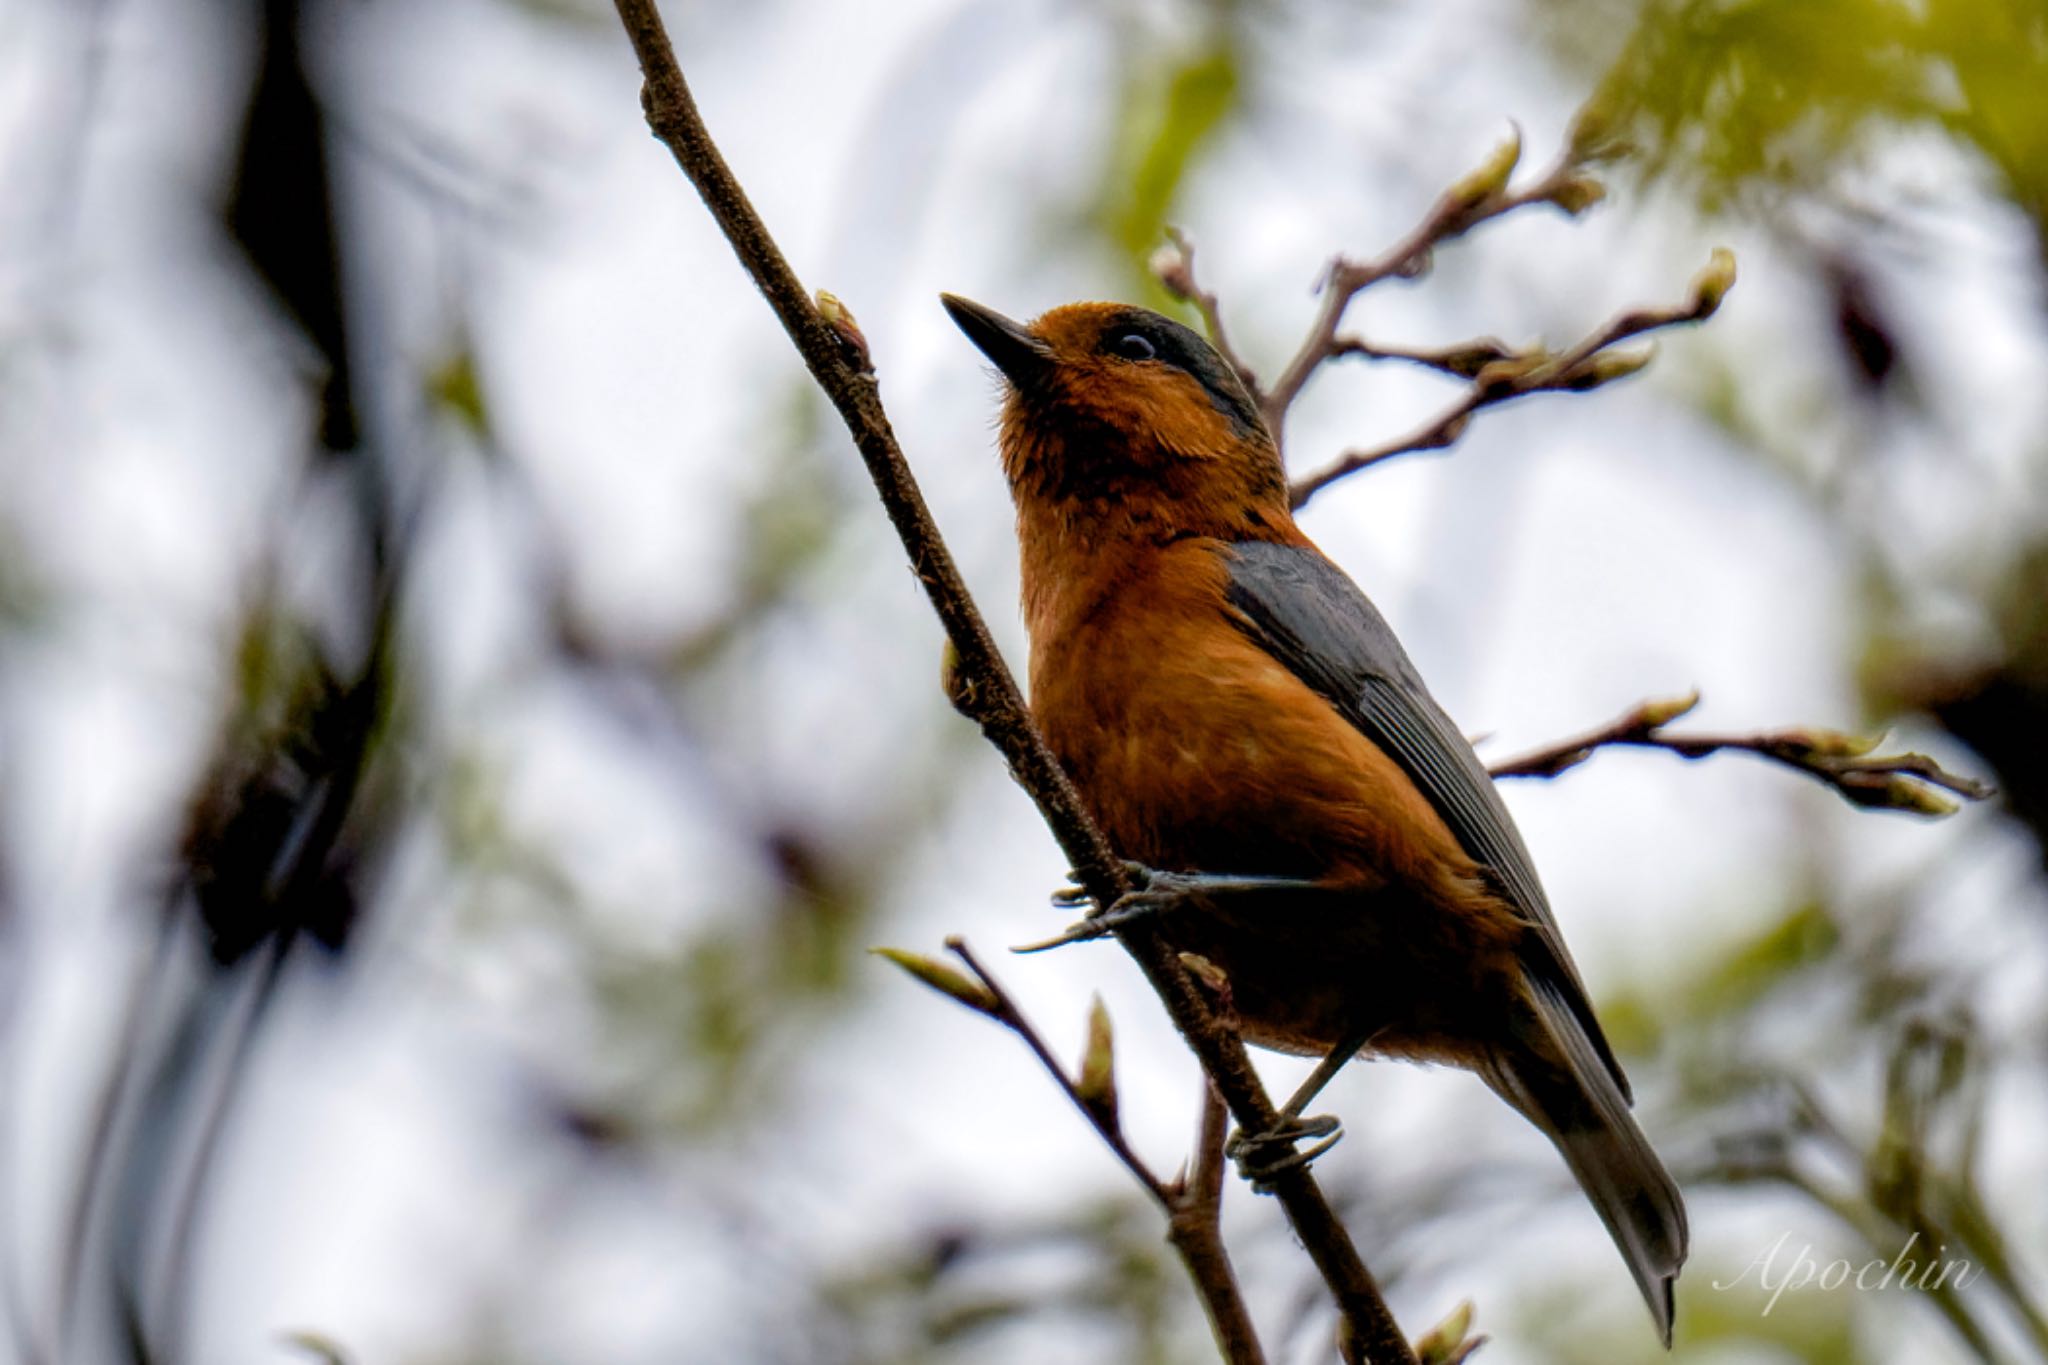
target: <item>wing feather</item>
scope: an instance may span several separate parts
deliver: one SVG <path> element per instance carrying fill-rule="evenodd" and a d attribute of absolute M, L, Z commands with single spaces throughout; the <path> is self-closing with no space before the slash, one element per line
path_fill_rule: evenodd
<path fill-rule="evenodd" d="M 1346 719 L 1395 760 L 1430 801 L 1468 854 L 1490 872 L 1507 900 L 1537 929 L 1530 966 L 1563 998 L 1627 1098 L 1629 1085 L 1599 1026 L 1523 842 L 1492 781 L 1461 732 L 1433 698 L 1383 616 L 1347 576 L 1312 547 L 1250 542 L 1230 546 L 1225 555 L 1229 578 L 1228 596 L 1241 630 L 1326 699 Z"/>

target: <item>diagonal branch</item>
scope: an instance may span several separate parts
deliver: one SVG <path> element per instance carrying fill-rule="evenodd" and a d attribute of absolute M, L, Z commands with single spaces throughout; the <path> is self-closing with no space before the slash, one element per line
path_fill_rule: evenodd
<path fill-rule="evenodd" d="M 1697 707 L 1701 695 L 1696 691 L 1683 697 L 1642 703 L 1602 727 L 1489 767 L 1494 778 L 1554 777 L 1591 758 L 1598 748 L 1620 746 L 1658 748 L 1694 760 L 1722 751 L 1747 752 L 1825 782 L 1854 805 L 1937 816 L 1953 814 L 1960 806 L 1943 791 L 1974 801 L 1992 797 L 1995 789 L 1976 780 L 1948 772 L 1923 754 L 1875 754 L 1880 740 L 1815 729 L 1787 729 L 1747 735 L 1669 734 L 1664 728 Z"/>
<path fill-rule="evenodd" d="M 1035 801 L 1080 879 L 1099 904 L 1110 904 L 1128 889 L 1121 866 L 1032 723 L 1016 683 L 1004 664 L 921 497 L 859 350 L 819 314 L 709 136 L 680 69 L 653 0 L 614 0 L 644 74 L 643 105 L 653 134 L 668 146 L 791 338 L 813 376 L 843 418 L 956 654 L 960 692 L 987 738 L 1004 754 L 1013 775 Z M 1166 939 L 1141 922 L 1119 932 L 1238 1122 L 1247 1131 L 1269 1131 L 1278 1117 L 1237 1035 L 1211 1010 Z M 1274 1181 L 1274 1191 L 1365 1353 L 1376 1362 L 1411 1365 L 1414 1357 L 1367 1268 L 1309 1170 L 1297 1168 Z"/>

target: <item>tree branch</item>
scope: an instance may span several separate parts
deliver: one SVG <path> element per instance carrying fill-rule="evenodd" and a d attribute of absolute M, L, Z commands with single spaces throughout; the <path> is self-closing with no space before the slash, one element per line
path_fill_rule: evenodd
<path fill-rule="evenodd" d="M 1612 346 L 1654 330 L 1701 321 L 1714 313 L 1734 280 L 1733 255 L 1718 248 L 1708 266 L 1692 281 L 1687 302 L 1667 308 L 1638 308 L 1624 311 L 1574 345 L 1554 355 L 1540 347 L 1517 351 L 1489 338 L 1437 351 L 1382 350 L 1353 337 L 1332 340 L 1324 358 L 1347 355 L 1399 359 L 1462 375 L 1469 371 L 1470 384 L 1464 394 L 1441 414 L 1410 434 L 1379 446 L 1348 451 L 1324 467 L 1293 482 L 1290 503 L 1297 509 L 1322 489 L 1344 477 L 1403 454 L 1448 447 L 1463 435 L 1474 412 L 1535 393 L 1590 390 L 1638 371 L 1652 359 L 1652 350 L 1614 351 Z"/>
<path fill-rule="evenodd" d="M 1213 1120 L 1215 1155 L 1220 1159 L 1226 1115 L 1220 1099 L 1211 1098 L 1204 1104 L 1204 1141 L 1198 1145 L 1197 1171 L 1210 1170 L 1215 1178 L 1161 1182 L 1129 1144 L 1118 1114 L 1107 1019 L 1097 1003 L 1080 1080 L 1069 1077 L 1042 1037 L 1007 992 L 960 938 L 951 936 L 945 944 L 964 963 L 987 994 L 985 1002 L 962 1000 L 1013 1031 L 1028 1047 L 1105 1143 L 1169 1217 L 1169 1238 L 1193 1281 L 1225 1359 L 1235 1365 L 1265 1365 L 1266 1358 L 1221 1237 L 1219 1210 L 1221 1194 L 1220 1169 L 1205 1160 L 1208 1132 Z M 1205 1077 L 1204 1096 L 1215 1096 Z"/>
<path fill-rule="evenodd" d="M 1511 193 L 1506 186 L 1520 158 L 1521 142 L 1518 129 L 1485 162 L 1442 194 L 1417 226 L 1381 255 L 1363 263 L 1338 255 L 1325 270 L 1322 303 L 1310 333 L 1266 394 L 1262 411 L 1277 442 L 1289 409 L 1315 370 L 1338 352 L 1338 331 L 1351 302 L 1366 289 L 1389 278 L 1417 279 L 1432 268 L 1434 248 L 1466 233 L 1479 224 L 1533 204 L 1549 203 L 1575 215 L 1599 200 L 1602 187 L 1581 169 L 1585 158 L 1576 141 L 1555 166 L 1524 190 Z"/>
<path fill-rule="evenodd" d="M 1178 300 L 1192 304 L 1197 309 L 1213 346 L 1238 375 L 1255 402 L 1263 408 L 1266 398 L 1255 372 L 1236 352 L 1227 337 L 1216 294 L 1201 287 L 1194 274 L 1195 242 L 1182 229 L 1170 226 L 1165 231 L 1170 243 L 1153 254 L 1149 265 L 1159 283 Z"/>
<path fill-rule="evenodd" d="M 1042 740 L 928 512 L 858 349 L 820 316 L 718 151 L 693 101 L 653 0 L 614 0 L 644 75 L 643 104 L 651 130 L 669 148 L 793 341 L 816 381 L 843 418 L 955 652 L 959 694 L 984 733 L 1005 757 L 1016 780 L 1033 797 L 1080 880 L 1099 904 L 1111 904 L 1129 888 L 1121 866 Z M 1278 1117 L 1238 1037 L 1210 1008 L 1167 941 L 1151 926 L 1140 922 L 1118 932 L 1240 1124 L 1248 1131 L 1269 1131 Z M 1414 1357 L 1368 1270 L 1309 1170 L 1297 1168 L 1274 1181 L 1274 1191 L 1350 1326 L 1375 1362 L 1412 1365 Z"/>
<path fill-rule="evenodd" d="M 1697 707 L 1701 695 L 1696 691 L 1683 697 L 1643 703 L 1597 729 L 1490 766 L 1495 779 L 1525 777 L 1552 778 L 1588 760 L 1598 748 L 1620 746 L 1659 748 L 1693 760 L 1724 751 L 1747 752 L 1822 781 L 1856 806 L 1940 816 L 1954 813 L 1960 805 L 1942 794 L 1943 790 L 1973 801 L 1989 798 L 1995 791 L 1984 783 L 1943 770 L 1933 759 L 1914 753 L 1888 755 L 1873 753 L 1881 740 L 1816 729 L 1789 729 L 1746 735 L 1670 734 L 1664 728 Z"/>

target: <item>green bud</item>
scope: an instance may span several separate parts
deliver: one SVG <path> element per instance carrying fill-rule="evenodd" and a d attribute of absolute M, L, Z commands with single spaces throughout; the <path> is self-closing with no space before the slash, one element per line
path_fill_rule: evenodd
<path fill-rule="evenodd" d="M 1178 954 L 1179 963 L 1204 988 L 1217 995 L 1224 995 L 1229 989 L 1229 979 L 1227 973 L 1209 959 L 1198 954 L 1183 952 Z"/>
<path fill-rule="evenodd" d="M 978 1012 L 991 1017 L 999 1017 L 1000 1011 L 996 996 L 984 986 L 945 964 L 934 959 L 896 948 L 874 947 L 870 952 L 893 963 L 910 975 L 935 990 Z"/>
<path fill-rule="evenodd" d="M 1637 709 L 1634 719 L 1645 728 L 1652 729 L 1660 728 L 1690 713 L 1701 703 L 1701 692 L 1696 688 L 1684 696 L 1647 702 Z"/>
<path fill-rule="evenodd" d="M 852 312 L 837 296 L 826 290 L 820 289 L 815 292 L 815 304 L 820 316 L 838 338 L 850 361 L 860 373 L 873 374 L 874 368 L 867 342 Z"/>
<path fill-rule="evenodd" d="M 1719 308 L 1725 296 L 1735 283 L 1737 276 L 1736 259 L 1732 251 L 1724 247 L 1717 247 L 1711 253 L 1709 263 L 1690 281 L 1691 299 L 1689 317 L 1693 320 L 1703 320 L 1713 315 Z"/>
<path fill-rule="evenodd" d="M 1590 390 L 1636 373 L 1648 365 L 1657 353 L 1653 344 L 1627 350 L 1603 350 L 1590 357 L 1560 379 L 1559 386 L 1574 391 Z"/>
<path fill-rule="evenodd" d="M 1447 348 L 1431 357 L 1434 364 L 1447 371 L 1468 379 L 1475 378 L 1489 363 L 1518 359 L 1520 354 L 1496 338 L 1481 338 L 1470 342 Z"/>
<path fill-rule="evenodd" d="M 1118 1099 L 1114 1073 L 1114 1051 L 1111 1018 L 1098 994 L 1092 1000 L 1088 1021 L 1087 1039 L 1075 1092 L 1078 1099 L 1093 1114 L 1114 1127 L 1117 1120 Z"/>
<path fill-rule="evenodd" d="M 940 675 L 942 689 L 949 702 L 958 713 L 970 719 L 976 716 L 977 691 L 973 682 L 961 669 L 959 653 L 952 640 L 948 639 L 943 646 Z"/>
<path fill-rule="evenodd" d="M 1470 1333 L 1475 1314 L 1473 1302 L 1465 1300 L 1415 1344 L 1415 1352 L 1419 1365 L 1458 1365 L 1474 1352 L 1484 1341 L 1485 1337 L 1472 1337 Z"/>
<path fill-rule="evenodd" d="M 1890 777 L 1885 786 L 1886 801 L 1890 808 L 1940 819 L 1955 814 L 1960 808 L 1960 802 L 1936 788 L 1908 776 L 1895 774 Z"/>
<path fill-rule="evenodd" d="M 1860 758 L 1873 752 L 1885 739 L 1885 735 L 1859 736 L 1831 730 L 1819 729 L 1806 731 L 1805 736 L 1810 752 L 1817 756 L 1835 758 Z"/>
<path fill-rule="evenodd" d="M 1442 199 L 1447 216 L 1458 220 L 1504 193 L 1521 156 L 1522 142 L 1519 127 L 1511 123 L 1511 136 L 1497 146 L 1484 162 L 1452 185 Z"/>
<path fill-rule="evenodd" d="M 1559 178 L 1546 196 L 1548 201 L 1570 216 L 1577 217 L 1606 198 L 1605 185 L 1597 178 L 1584 174 L 1571 174 Z"/>
<path fill-rule="evenodd" d="M 1852 804 L 1868 809 L 1889 809 L 1936 818 L 1952 815 L 1960 809 L 1960 803 L 1924 782 L 1909 776 L 1897 773 L 1852 772 L 1839 776 L 1837 788 Z"/>
<path fill-rule="evenodd" d="M 1539 349 L 1486 364 L 1473 377 L 1474 385 L 1489 397 L 1498 396 L 1520 387 L 1523 381 L 1553 358 Z"/>

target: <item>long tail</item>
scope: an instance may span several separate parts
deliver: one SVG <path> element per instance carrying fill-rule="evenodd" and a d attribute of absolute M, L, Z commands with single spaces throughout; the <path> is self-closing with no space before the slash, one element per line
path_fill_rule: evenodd
<path fill-rule="evenodd" d="M 1688 1227 L 1681 1193 L 1633 1119 L 1619 1073 L 1607 1064 L 1562 992 L 1538 978 L 1530 981 L 1528 1026 L 1513 1051 L 1496 1054 L 1481 1073 L 1492 1088 L 1551 1139 L 1606 1226 L 1644 1296 L 1666 1348 L 1671 1344 L 1674 1283 L 1688 1252 Z"/>

